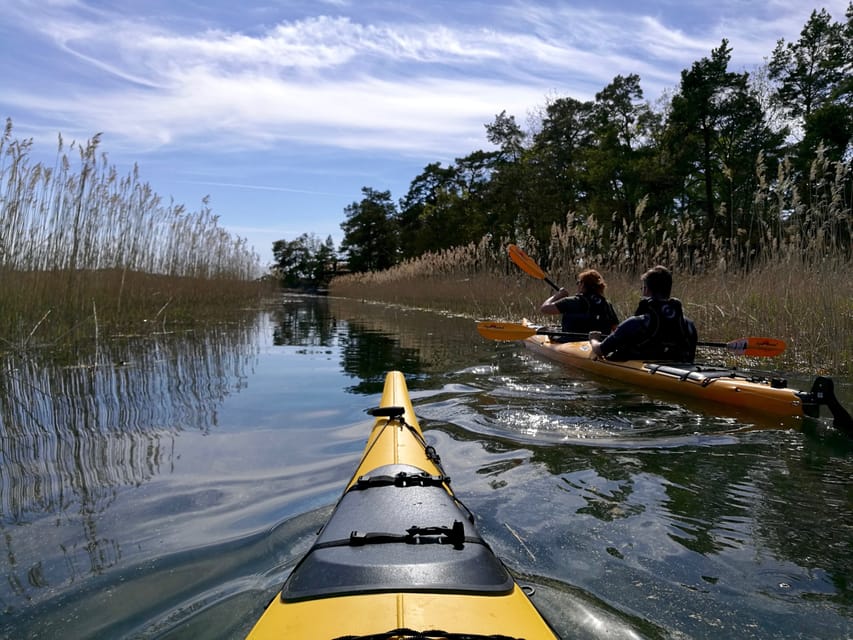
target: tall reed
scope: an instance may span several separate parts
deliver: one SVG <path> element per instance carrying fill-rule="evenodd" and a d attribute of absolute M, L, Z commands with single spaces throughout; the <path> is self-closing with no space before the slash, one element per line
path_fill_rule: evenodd
<path fill-rule="evenodd" d="M 259 258 L 241 238 L 232 236 L 219 226 L 205 199 L 200 211 L 188 212 L 182 204 L 166 203 L 140 178 L 138 166 L 122 176 L 99 150 L 100 134 L 83 144 L 73 142 L 67 147 L 60 134 L 56 157 L 52 165 L 31 161 L 32 141 L 13 138 L 10 118 L 0 139 L 0 293 L 4 302 L 0 314 L 0 339 L 7 345 L 22 345 L 49 326 L 52 339 L 76 331 L 83 324 L 136 322 L 178 314 L 189 318 L 201 304 L 221 305 L 224 300 L 251 300 L 259 295 L 254 281 L 260 274 Z"/>

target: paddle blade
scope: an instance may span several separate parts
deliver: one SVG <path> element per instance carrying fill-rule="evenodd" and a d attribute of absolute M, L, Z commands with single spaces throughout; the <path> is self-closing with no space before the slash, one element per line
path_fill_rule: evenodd
<path fill-rule="evenodd" d="M 536 329 L 521 324 L 513 323 L 505 323 L 489 321 L 477 322 L 477 331 L 486 339 L 502 341 L 516 341 L 523 340 L 538 333 Z"/>
<path fill-rule="evenodd" d="M 748 337 L 726 343 L 726 349 L 734 354 L 739 355 L 762 357 L 771 357 L 776 356 L 784 352 L 786 348 L 786 343 L 778 339 L 766 337 Z"/>
<path fill-rule="evenodd" d="M 509 244 L 507 249 L 510 259 L 520 268 L 528 274 L 535 278 L 542 280 L 546 280 L 546 274 L 536 262 L 515 244 Z"/>

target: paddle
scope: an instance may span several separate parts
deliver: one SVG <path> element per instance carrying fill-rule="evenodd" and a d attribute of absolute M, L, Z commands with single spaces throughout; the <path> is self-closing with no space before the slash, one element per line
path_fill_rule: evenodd
<path fill-rule="evenodd" d="M 507 248 L 510 259 L 524 271 L 533 277 L 544 281 L 548 284 L 555 290 L 561 289 L 549 279 L 539 265 L 515 244 L 510 244 Z"/>
<path fill-rule="evenodd" d="M 580 341 L 588 339 L 588 334 L 570 333 L 539 328 L 517 323 L 507 323 L 487 321 L 477 323 L 477 330 L 484 337 L 491 340 L 512 341 L 523 340 L 537 334 L 568 338 L 576 338 Z M 777 339 L 764 337 L 747 337 L 728 342 L 698 342 L 697 346 L 725 349 L 735 355 L 740 355 L 760 357 L 772 357 L 780 354 L 786 349 L 786 342 Z"/>

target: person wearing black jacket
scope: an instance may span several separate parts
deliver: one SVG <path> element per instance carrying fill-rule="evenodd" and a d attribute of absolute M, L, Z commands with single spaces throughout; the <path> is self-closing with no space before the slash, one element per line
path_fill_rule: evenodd
<path fill-rule="evenodd" d="M 684 315 L 682 304 L 677 298 L 671 297 L 672 279 L 671 271 L 659 265 L 650 269 L 642 275 L 643 296 L 634 315 L 626 319 L 608 336 L 602 341 L 591 337 L 590 344 L 595 356 L 615 360 L 665 360 L 686 363 L 694 362 L 698 335 L 694 323 Z"/>
<path fill-rule="evenodd" d="M 618 325 L 618 318 L 611 304 L 604 296 L 606 284 L 600 273 L 592 268 L 579 273 L 576 281 L 577 291 L 573 296 L 563 287 L 541 304 L 540 311 L 545 314 L 562 314 L 562 332 L 587 334 L 592 331 L 608 333 Z"/>

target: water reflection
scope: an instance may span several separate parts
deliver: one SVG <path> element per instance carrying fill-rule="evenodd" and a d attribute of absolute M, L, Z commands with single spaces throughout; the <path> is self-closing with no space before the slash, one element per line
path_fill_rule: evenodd
<path fill-rule="evenodd" d="M 36 590 L 75 582 L 85 576 L 98 575 L 121 562 L 122 541 L 100 534 L 99 521 L 117 500 L 120 488 L 140 486 L 173 466 L 175 435 L 188 429 L 207 434 L 217 427 L 217 409 L 224 397 L 244 386 L 257 350 L 258 319 L 249 322 L 184 333 L 152 335 L 144 339 L 124 339 L 101 344 L 89 361 L 75 366 L 58 366 L 43 357 L 8 356 L 0 360 L 0 519 L 4 548 L 4 573 L 14 595 L 2 597 L 6 609 L 33 598 Z M 45 516 L 55 519 L 55 529 L 37 528 L 44 534 L 35 549 L 31 536 Z"/>
<path fill-rule="evenodd" d="M 375 400 L 387 369 L 405 372 L 421 423 L 490 543 L 522 581 L 537 586 L 537 597 L 565 637 L 593 637 L 602 630 L 614 637 L 844 637 L 853 611 L 853 503 L 849 490 L 853 461 L 851 445 L 790 430 L 749 431 L 757 422 L 576 375 L 511 344 L 488 343 L 477 336 L 470 319 L 348 300 L 286 296 L 280 304 L 247 323 L 200 333 L 113 344 L 88 366 L 64 370 L 39 362 L 5 360 L 0 386 L 0 528 L 5 586 L 0 589 L 0 635 L 28 637 L 62 625 L 77 637 L 107 636 L 238 637 L 244 635 L 313 537 L 354 466 L 368 432 L 362 410 Z M 123 530 L 113 522 L 124 516 L 131 521 Z"/>
<path fill-rule="evenodd" d="M 273 332 L 273 341 L 274 345 L 331 346 L 339 337 L 339 322 L 332 314 L 325 297 L 309 296 L 288 293 L 272 311 L 274 327 Z"/>
<path fill-rule="evenodd" d="M 297 295 L 286 295 L 282 305 L 273 312 L 275 345 L 297 344 L 307 346 L 340 346 L 341 368 L 355 380 L 349 392 L 365 395 L 381 392 L 386 372 L 393 369 L 404 371 L 411 384 L 428 372 L 447 372 L 465 361 L 466 355 L 477 351 L 482 342 L 472 333 L 471 319 L 448 317 L 407 308 L 347 299 Z M 450 326 L 454 335 L 467 337 L 465 348 L 459 349 L 459 341 L 445 339 Z"/>

